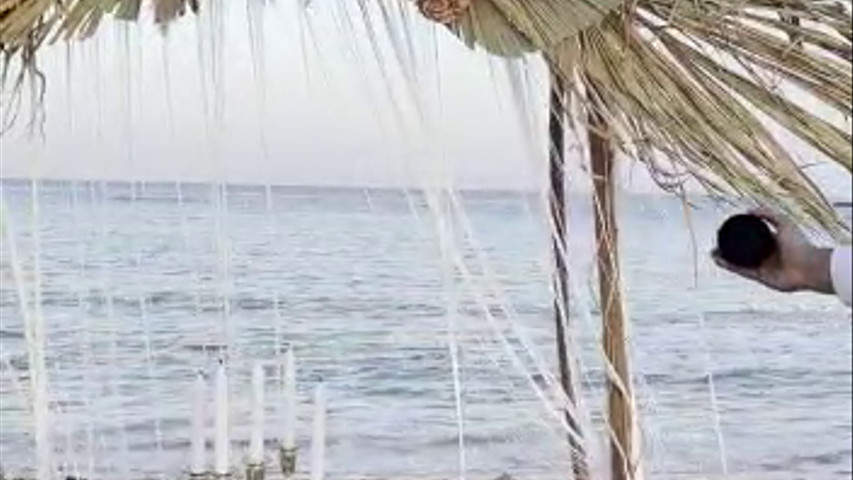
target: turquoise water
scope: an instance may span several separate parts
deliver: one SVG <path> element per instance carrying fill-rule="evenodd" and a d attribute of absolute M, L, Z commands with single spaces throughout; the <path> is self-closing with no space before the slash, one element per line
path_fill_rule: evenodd
<path fill-rule="evenodd" d="M 269 206 L 263 187 L 229 187 L 225 205 L 212 201 L 208 185 L 181 185 L 158 184 L 45 183 L 39 204 L 49 376 L 57 468 L 66 473 L 118 478 L 176 474 L 186 467 L 193 374 L 200 368 L 209 371 L 219 354 L 228 350 L 231 364 L 235 466 L 241 461 L 249 434 L 248 380 L 252 361 L 265 361 L 273 378 L 280 344 L 294 344 L 300 364 L 300 445 L 309 445 L 310 391 L 321 377 L 330 388 L 328 467 L 332 474 L 407 475 L 454 475 L 457 463 L 455 403 L 447 339 L 447 304 L 433 219 L 420 196 L 380 190 L 275 188 Z M 729 472 L 780 474 L 783 478 L 838 479 L 851 477 L 851 314 L 830 298 L 772 293 L 717 271 L 706 258 L 715 227 L 728 213 L 703 203 L 692 214 L 697 249 L 693 250 L 679 202 L 663 197 L 636 195 L 620 199 L 622 254 L 632 326 L 631 347 L 645 438 L 647 468 L 653 473 L 721 474 L 724 457 Z M 457 289 L 461 368 L 469 470 L 491 473 L 565 470 L 565 446 L 521 373 L 514 369 L 497 343 L 471 288 Z M 490 298 L 488 307 L 504 322 L 496 306 L 502 300 L 514 306 L 516 324 L 535 340 L 544 359 L 554 358 L 547 274 L 548 244 L 537 197 L 511 193 L 467 193 L 461 198 L 479 248 L 459 248 L 474 285 L 486 285 L 475 252 L 484 252 L 504 293 Z M 4 244 L 0 293 L 0 347 L 3 361 L 0 382 L 0 462 L 8 474 L 28 469 L 33 462 L 26 394 L 27 364 L 23 327 L 10 270 L 9 248 Z M 575 319 L 584 374 L 581 381 L 594 423 L 600 416 L 602 378 L 595 325 Z M 576 197 L 571 210 L 572 265 L 582 296 L 591 291 L 591 221 L 582 197 Z M 4 191 L 22 254 L 29 251 L 27 185 L 5 182 Z M 280 435 L 280 397 L 268 393 L 269 439 Z M 717 396 L 709 395 L 708 371 L 712 372 Z"/>

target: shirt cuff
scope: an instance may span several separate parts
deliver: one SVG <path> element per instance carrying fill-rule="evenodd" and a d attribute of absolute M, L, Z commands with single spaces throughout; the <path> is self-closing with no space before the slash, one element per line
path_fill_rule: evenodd
<path fill-rule="evenodd" d="M 846 305 L 850 306 L 853 301 L 853 251 L 850 246 L 837 247 L 833 252 L 831 262 L 831 276 L 834 290 L 839 297 Z"/>

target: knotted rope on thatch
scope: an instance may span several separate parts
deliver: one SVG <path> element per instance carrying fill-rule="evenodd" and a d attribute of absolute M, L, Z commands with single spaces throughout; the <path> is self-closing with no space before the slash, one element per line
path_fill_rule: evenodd
<path fill-rule="evenodd" d="M 417 0 L 416 4 L 422 15 L 428 19 L 441 24 L 450 24 L 458 21 L 462 14 L 469 8 L 471 0 Z"/>

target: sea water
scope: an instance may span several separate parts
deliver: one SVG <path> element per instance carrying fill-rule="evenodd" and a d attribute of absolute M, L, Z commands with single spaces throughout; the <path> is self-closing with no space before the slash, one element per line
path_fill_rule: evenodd
<path fill-rule="evenodd" d="M 322 378 L 328 397 L 326 468 L 328 475 L 457 475 L 457 409 L 449 350 L 441 254 L 426 204 L 418 193 L 378 189 L 274 188 L 269 203 L 263 187 L 227 187 L 224 204 L 216 207 L 208 184 L 44 182 L 40 199 L 41 262 L 54 461 L 63 474 L 112 478 L 174 475 L 188 468 L 194 380 L 199 368 L 211 373 L 218 358 L 227 357 L 231 369 L 234 465 L 244 457 L 250 436 L 250 372 L 253 361 L 264 361 L 267 369 L 268 456 L 283 424 L 277 373 L 283 344 L 291 344 L 299 359 L 300 403 L 298 441 L 307 469 L 312 391 Z M 644 437 L 646 466 L 652 473 L 717 474 L 722 472 L 779 473 L 782 478 L 839 479 L 851 476 L 851 324 L 849 312 L 830 297 L 777 294 L 719 271 L 708 261 L 714 230 L 729 212 L 699 198 L 688 229 L 680 201 L 668 197 L 625 194 L 620 201 L 621 256 L 631 323 L 631 356 Z M 567 471 L 565 440 L 492 336 L 477 296 L 460 287 L 457 317 L 467 467 L 473 472 Z M 516 325 L 534 339 L 543 358 L 553 364 L 553 326 L 547 270 L 548 241 L 538 196 L 514 192 L 466 192 L 460 198 L 477 244 L 457 251 L 475 285 L 488 285 L 476 255 L 485 255 L 504 296 L 489 301 L 512 304 Z M 8 245 L 3 246 L 0 298 L 0 462 L 7 473 L 31 471 L 33 464 L 26 347 L 21 311 L 12 279 Z M 572 198 L 570 227 L 572 272 L 585 296 L 594 293 L 592 222 L 582 194 Z M 597 333 L 594 325 L 576 325 L 584 368 L 579 382 L 595 423 L 604 405 Z M 32 265 L 27 183 L 5 181 L 3 191 L 23 267 Z"/>

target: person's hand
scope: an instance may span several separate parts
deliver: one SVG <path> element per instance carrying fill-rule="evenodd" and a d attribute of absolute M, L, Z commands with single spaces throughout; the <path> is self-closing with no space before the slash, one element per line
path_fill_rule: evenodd
<path fill-rule="evenodd" d="M 742 276 L 759 282 L 773 289 L 785 292 L 808 290 L 830 294 L 834 293 L 830 270 L 832 251 L 814 246 L 795 224 L 767 209 L 758 209 L 750 212 L 766 221 L 776 229 L 777 251 L 757 269 L 749 269 L 732 265 L 722 259 L 716 249 L 712 254 L 715 263 L 722 268 Z"/>

